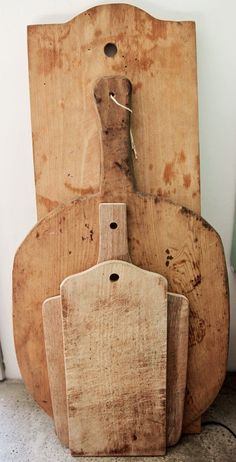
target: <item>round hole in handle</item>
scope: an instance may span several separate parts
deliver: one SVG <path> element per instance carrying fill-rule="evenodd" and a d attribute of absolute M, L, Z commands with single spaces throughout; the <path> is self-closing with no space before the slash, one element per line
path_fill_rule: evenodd
<path fill-rule="evenodd" d="M 110 280 L 111 282 L 115 282 L 119 280 L 119 275 L 116 273 L 112 273 L 110 276 Z"/>
<path fill-rule="evenodd" d="M 117 46 L 113 43 L 107 43 L 104 47 L 104 52 L 107 57 L 114 57 L 116 55 L 117 51 Z"/>
<path fill-rule="evenodd" d="M 118 226 L 116 222 L 111 222 L 110 225 L 111 230 L 112 229 L 116 229 Z"/>

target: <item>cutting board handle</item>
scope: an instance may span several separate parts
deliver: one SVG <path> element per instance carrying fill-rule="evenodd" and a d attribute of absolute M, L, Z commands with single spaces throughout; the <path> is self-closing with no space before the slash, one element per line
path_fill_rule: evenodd
<path fill-rule="evenodd" d="M 133 181 L 131 155 L 130 132 L 130 111 L 118 105 L 110 96 L 114 96 L 117 102 L 124 106 L 130 108 L 131 100 L 132 86 L 129 80 L 124 77 L 104 77 L 97 84 L 94 91 L 95 99 L 101 123 L 101 137 L 103 158 L 101 164 L 101 193 L 104 198 L 112 203 L 113 197 L 117 200 L 125 200 L 127 193 L 133 191 Z"/>
<path fill-rule="evenodd" d="M 99 250 L 98 263 L 100 263 L 109 260 L 121 260 L 131 262 L 131 261 L 128 249 L 127 224 L 127 208 L 125 203 L 99 203 Z"/>

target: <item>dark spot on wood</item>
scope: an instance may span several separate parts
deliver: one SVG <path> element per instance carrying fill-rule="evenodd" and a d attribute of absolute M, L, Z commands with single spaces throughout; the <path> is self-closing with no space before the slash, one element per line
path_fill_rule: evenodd
<path fill-rule="evenodd" d="M 70 251 L 69 249 L 68 254 L 71 255 L 72 253 L 71 249 Z"/>
<path fill-rule="evenodd" d="M 115 161 L 114 164 L 121 170 L 122 170 L 122 166 L 119 162 Z"/>
<path fill-rule="evenodd" d="M 193 281 L 193 286 L 194 288 L 198 286 L 200 283 L 201 285 L 201 275 L 199 275 L 201 274 L 197 275 Z"/>
<path fill-rule="evenodd" d="M 198 243 L 198 238 L 196 236 L 194 239 L 195 244 L 197 241 Z"/>
<path fill-rule="evenodd" d="M 173 256 L 169 255 L 167 256 L 167 260 L 173 260 Z"/>
<path fill-rule="evenodd" d="M 191 175 L 189 174 L 184 174 L 183 177 L 183 185 L 187 190 L 190 187 L 191 183 Z"/>
<path fill-rule="evenodd" d="M 62 228 L 59 229 L 60 233 L 64 233 L 63 232 Z"/>
<path fill-rule="evenodd" d="M 214 230 L 210 224 L 205 220 L 201 217 L 201 221 L 203 226 L 210 231 L 214 231 Z"/>
<path fill-rule="evenodd" d="M 89 228 L 89 224 L 87 223 L 85 223 L 85 226 L 88 230 Z"/>
<path fill-rule="evenodd" d="M 92 228 L 90 231 L 90 241 L 93 241 L 93 238 L 94 232 Z"/>
<path fill-rule="evenodd" d="M 135 442 L 137 440 L 137 436 L 138 435 L 134 434 L 133 433 L 132 438 Z"/>
<path fill-rule="evenodd" d="M 82 241 L 86 240 L 87 238 L 83 236 L 82 237 Z"/>
<path fill-rule="evenodd" d="M 37 230 L 36 235 L 37 240 L 40 236 L 40 234 Z"/>
<path fill-rule="evenodd" d="M 154 201 L 155 204 L 159 203 L 160 201 L 159 197 L 157 196 L 155 196 Z"/>
<path fill-rule="evenodd" d="M 192 210 L 187 208 L 183 206 L 182 206 L 180 210 L 180 211 L 183 215 L 191 217 L 191 216 L 194 217 L 195 215 L 195 214 Z"/>
<path fill-rule="evenodd" d="M 170 263 L 168 259 L 165 264 L 167 267 L 168 267 Z"/>
<path fill-rule="evenodd" d="M 140 89 L 141 87 L 142 89 L 142 82 L 139 82 L 133 85 L 133 93 L 137 93 L 135 92 Z"/>
<path fill-rule="evenodd" d="M 98 36 L 102 35 L 102 31 L 99 29 L 95 31 L 95 37 L 100 37 Z"/>
<path fill-rule="evenodd" d="M 170 250 L 168 249 L 167 249 L 164 251 L 168 254 L 170 254 Z"/>
<path fill-rule="evenodd" d="M 163 179 L 166 185 L 167 184 L 171 184 L 172 180 L 174 179 L 176 175 L 174 171 L 173 164 L 173 162 L 168 162 L 170 163 L 167 163 L 164 170 Z"/>
<path fill-rule="evenodd" d="M 153 168 L 153 164 L 151 162 L 149 165 L 149 169 L 151 172 Z"/>
<path fill-rule="evenodd" d="M 179 163 L 184 163 L 186 159 L 186 156 L 183 150 L 181 150 L 177 157 L 178 164 Z"/>

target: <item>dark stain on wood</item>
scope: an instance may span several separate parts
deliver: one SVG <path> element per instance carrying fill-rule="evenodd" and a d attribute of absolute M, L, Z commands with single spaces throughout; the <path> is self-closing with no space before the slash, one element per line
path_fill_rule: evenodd
<path fill-rule="evenodd" d="M 189 346 L 191 347 L 195 345 L 200 344 L 203 340 L 206 334 L 206 327 L 204 319 L 200 318 L 200 317 L 197 312 L 190 310 L 190 316 L 189 337 Z"/>
<path fill-rule="evenodd" d="M 186 208 L 187 207 L 182 206 L 180 210 L 180 214 L 181 213 L 186 216 L 193 217 L 195 217 L 195 213 L 190 209 Z"/>
<path fill-rule="evenodd" d="M 59 203 L 58 201 L 54 201 L 50 199 L 40 195 L 37 195 L 38 202 L 43 205 L 44 205 L 48 212 L 49 212 L 55 208 L 59 205 Z"/>
<path fill-rule="evenodd" d="M 99 29 L 98 28 L 95 32 L 95 37 L 98 37 L 102 35 L 102 31 Z"/>
<path fill-rule="evenodd" d="M 64 182 L 64 185 L 66 188 L 74 193 L 81 195 L 87 195 L 94 194 L 95 191 L 94 190 L 92 187 L 82 188 L 75 187 L 68 183 L 69 182 Z"/>
<path fill-rule="evenodd" d="M 141 89 L 142 87 L 142 82 L 137 82 L 137 83 L 133 85 L 132 89 L 133 93 L 136 93 L 136 91 Z"/>
<path fill-rule="evenodd" d="M 187 190 L 190 187 L 191 183 L 191 175 L 189 174 L 184 174 L 183 177 L 183 185 Z"/>
<path fill-rule="evenodd" d="M 38 54 L 40 65 L 38 65 L 38 73 L 41 74 L 45 75 L 45 76 L 49 74 L 56 68 L 61 69 L 63 66 L 62 54 L 61 50 L 57 49 L 55 45 L 56 44 L 52 44 L 52 47 L 47 47 L 39 49 Z"/>
<path fill-rule="evenodd" d="M 185 162 L 186 158 L 186 156 L 183 150 L 181 150 L 177 157 L 178 164 L 179 163 L 181 164 Z"/>
<path fill-rule="evenodd" d="M 151 162 L 149 165 L 149 170 L 152 171 L 153 169 L 153 164 Z"/>
<path fill-rule="evenodd" d="M 166 185 L 167 184 L 171 184 L 172 180 L 174 180 L 176 175 L 173 166 L 173 162 L 168 162 L 170 163 L 167 163 L 164 170 L 163 179 Z"/>

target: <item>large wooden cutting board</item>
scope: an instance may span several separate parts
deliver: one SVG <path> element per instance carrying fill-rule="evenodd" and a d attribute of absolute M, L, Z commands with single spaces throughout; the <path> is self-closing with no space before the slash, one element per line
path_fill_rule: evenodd
<path fill-rule="evenodd" d="M 99 123 L 96 117 L 93 99 L 93 89 L 96 81 L 105 75 L 123 75 L 128 77 L 133 85 L 133 102 L 132 129 L 138 157 L 134 164 L 134 170 L 138 190 L 168 198 L 199 213 L 200 209 L 200 193 L 198 137 L 198 122 L 195 23 L 187 21 L 181 22 L 159 20 L 133 6 L 124 4 L 99 5 L 79 15 L 65 24 L 41 25 L 28 26 L 29 71 L 34 161 L 38 219 L 44 216 L 58 205 L 78 195 L 99 192 L 100 183 L 100 162 L 101 152 L 99 138 Z M 113 56 L 107 56 L 103 48 L 110 43 L 115 44 L 118 52 Z M 112 47 L 108 48 L 107 54 L 112 53 Z"/>
<path fill-rule="evenodd" d="M 188 425 L 201 415 L 215 397 L 224 379 L 228 347 L 228 290 L 225 260 L 221 241 L 214 229 L 199 216 L 187 209 L 155 196 L 139 193 L 133 190 L 129 151 L 129 113 L 111 102 L 110 93 L 115 93 L 119 101 L 125 105 L 130 105 L 130 84 L 125 78 L 102 79 L 94 92 L 102 124 L 103 161 L 102 166 L 102 185 L 101 192 L 94 196 L 77 198 L 67 205 L 59 207 L 40 221 L 24 240 L 15 257 L 13 275 L 14 301 L 14 331 L 17 356 L 23 378 L 30 392 L 43 408 L 51 412 L 50 394 L 47 373 L 42 324 L 42 303 L 47 298 L 58 294 L 60 282 L 67 276 L 87 269 L 96 263 L 98 250 L 98 207 L 100 202 L 111 202 L 118 201 L 127 203 L 128 211 L 128 232 L 130 240 L 130 255 L 133 263 L 147 270 L 160 273 L 167 278 L 170 290 L 187 296 L 190 303 L 190 330 L 188 370 L 184 425 Z"/>

